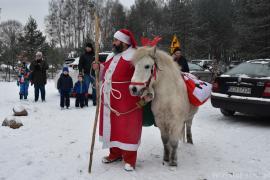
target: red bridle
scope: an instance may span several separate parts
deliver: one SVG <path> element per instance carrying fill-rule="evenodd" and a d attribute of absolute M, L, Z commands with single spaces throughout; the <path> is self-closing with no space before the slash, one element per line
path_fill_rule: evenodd
<path fill-rule="evenodd" d="M 151 75 L 147 81 L 145 82 L 131 82 L 130 85 L 137 85 L 147 87 L 149 87 L 150 83 L 153 77 L 154 80 L 156 80 L 157 66 L 155 63 L 152 67 L 151 71 Z"/>

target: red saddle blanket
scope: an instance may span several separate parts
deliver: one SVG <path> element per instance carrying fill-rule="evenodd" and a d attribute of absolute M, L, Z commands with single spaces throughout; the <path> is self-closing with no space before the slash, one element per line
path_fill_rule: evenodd
<path fill-rule="evenodd" d="M 182 73 L 182 76 L 186 84 L 187 90 L 190 103 L 194 105 L 195 106 L 199 106 L 203 104 L 207 101 L 211 94 L 212 84 L 200 80 L 195 76 L 189 73 Z"/>

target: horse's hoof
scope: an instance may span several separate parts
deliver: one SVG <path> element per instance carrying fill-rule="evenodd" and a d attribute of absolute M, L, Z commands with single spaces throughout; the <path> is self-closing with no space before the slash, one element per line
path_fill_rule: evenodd
<path fill-rule="evenodd" d="M 189 144 L 193 144 L 193 140 L 189 138 L 187 138 L 187 143 Z"/>

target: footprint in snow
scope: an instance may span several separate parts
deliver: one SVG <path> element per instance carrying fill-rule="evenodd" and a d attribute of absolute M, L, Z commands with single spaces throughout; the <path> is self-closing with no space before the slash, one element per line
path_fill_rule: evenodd
<path fill-rule="evenodd" d="M 154 156 L 156 158 L 160 158 L 160 155 L 151 153 L 151 156 Z"/>
<path fill-rule="evenodd" d="M 34 162 L 30 161 L 28 162 L 27 163 L 28 167 L 29 166 L 33 164 L 33 163 Z"/>

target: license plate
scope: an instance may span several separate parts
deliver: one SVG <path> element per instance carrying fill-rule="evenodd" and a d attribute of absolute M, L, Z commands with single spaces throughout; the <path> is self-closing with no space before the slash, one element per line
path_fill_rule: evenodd
<path fill-rule="evenodd" d="M 244 87 L 240 87 L 230 86 L 228 90 L 228 92 L 238 93 L 245 94 L 251 94 L 251 88 Z"/>

